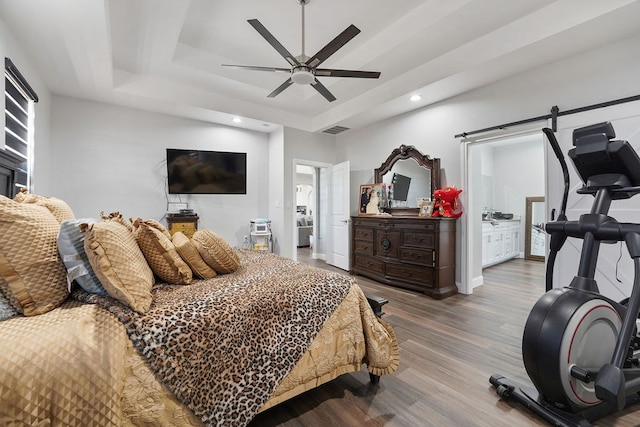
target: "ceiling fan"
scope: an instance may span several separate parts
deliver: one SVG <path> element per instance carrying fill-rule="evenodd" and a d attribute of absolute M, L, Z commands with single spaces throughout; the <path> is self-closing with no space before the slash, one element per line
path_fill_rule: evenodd
<path fill-rule="evenodd" d="M 273 98 L 294 83 L 305 85 L 309 84 L 325 98 L 330 102 L 337 99 L 316 77 L 340 77 L 363 78 L 379 78 L 381 72 L 350 70 L 344 70 L 316 68 L 361 31 L 352 24 L 312 57 L 305 56 L 305 31 L 304 8 L 311 0 L 296 0 L 302 6 L 302 53 L 295 57 L 256 19 L 249 19 L 249 23 L 290 64 L 291 68 L 286 68 L 251 66 L 223 64 L 223 66 L 249 70 L 290 73 L 290 77 L 267 97 Z"/>

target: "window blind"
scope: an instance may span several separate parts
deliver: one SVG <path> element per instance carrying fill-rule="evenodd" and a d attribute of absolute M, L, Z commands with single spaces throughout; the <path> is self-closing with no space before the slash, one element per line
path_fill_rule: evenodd
<path fill-rule="evenodd" d="M 28 188 L 30 183 L 30 166 L 32 158 L 31 138 L 33 111 L 33 103 L 38 101 L 37 95 L 10 59 L 5 57 L 5 150 L 11 153 L 21 161 L 16 172 L 15 183 L 17 190 L 21 188 Z"/>

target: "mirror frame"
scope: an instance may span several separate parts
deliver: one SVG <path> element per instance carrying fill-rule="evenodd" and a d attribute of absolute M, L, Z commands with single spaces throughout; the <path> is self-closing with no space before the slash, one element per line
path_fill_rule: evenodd
<path fill-rule="evenodd" d="M 529 260 L 540 261 L 545 262 L 545 255 L 535 255 L 531 253 L 532 244 L 531 233 L 533 222 L 532 214 L 533 210 L 533 203 L 545 203 L 545 196 L 535 196 L 533 197 L 526 197 L 525 218 L 525 252 L 524 259 Z"/>
<path fill-rule="evenodd" d="M 414 159 L 419 165 L 430 169 L 431 173 L 431 192 L 430 196 L 433 200 L 433 194 L 436 189 L 440 188 L 440 158 L 432 158 L 428 155 L 424 155 L 412 145 L 407 146 L 403 144 L 398 148 L 394 149 L 386 161 L 382 163 L 380 167 L 374 170 L 374 182 L 377 184 L 383 182 L 383 176 L 392 169 L 393 165 L 399 160 Z M 389 213 L 397 215 L 418 215 L 419 208 L 388 208 Z"/>

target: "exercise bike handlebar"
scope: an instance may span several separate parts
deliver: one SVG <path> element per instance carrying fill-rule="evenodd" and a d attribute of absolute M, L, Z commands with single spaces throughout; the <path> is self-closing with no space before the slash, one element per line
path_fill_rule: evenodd
<path fill-rule="evenodd" d="M 557 218 L 558 221 L 567 221 L 566 209 L 570 184 L 570 180 L 568 168 L 563 153 L 552 129 L 546 127 L 542 129 L 560 164 L 562 170 L 564 186 L 563 195 L 560 212 Z M 546 291 L 550 291 L 553 287 L 553 272 L 557 255 L 566 240 L 566 234 L 560 233 L 553 233 L 549 232 L 551 236 L 549 243 L 549 248 L 548 261 L 545 276 L 545 287 Z"/>
<path fill-rule="evenodd" d="M 597 214 L 587 214 L 582 216 L 581 221 L 559 221 L 547 223 L 545 227 L 548 233 L 558 233 L 571 237 L 583 239 L 587 233 L 591 233 L 595 239 L 604 242 L 614 242 L 627 241 L 627 245 L 630 244 L 628 236 L 639 236 L 630 240 L 634 241 L 640 238 L 640 224 L 632 223 L 619 223 L 614 219 L 605 215 Z M 630 254 L 632 258 L 640 256 L 640 246 L 637 250 L 630 248 Z"/>
<path fill-rule="evenodd" d="M 541 130 L 547 138 L 560 164 L 562 170 L 564 186 L 562 203 L 558 220 L 566 220 L 566 208 L 570 183 L 569 172 L 563 153 L 552 129 L 546 127 Z"/>

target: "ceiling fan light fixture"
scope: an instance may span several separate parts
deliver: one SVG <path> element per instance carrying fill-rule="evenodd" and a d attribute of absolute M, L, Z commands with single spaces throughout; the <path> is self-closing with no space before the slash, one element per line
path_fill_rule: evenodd
<path fill-rule="evenodd" d="M 291 79 L 294 83 L 298 84 L 307 85 L 313 83 L 315 80 L 315 76 L 309 67 L 301 66 L 300 67 L 296 67 L 292 70 Z"/>

